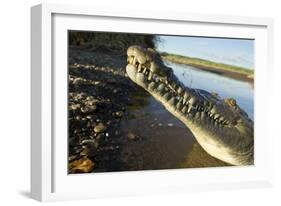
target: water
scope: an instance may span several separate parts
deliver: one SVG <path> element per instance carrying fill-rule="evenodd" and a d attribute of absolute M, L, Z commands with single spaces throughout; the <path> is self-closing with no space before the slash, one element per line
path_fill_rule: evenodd
<path fill-rule="evenodd" d="M 253 119 L 254 114 L 253 107 L 253 100 L 254 92 L 250 83 L 237 80 L 233 79 L 217 74 L 200 70 L 195 68 L 191 66 L 172 63 L 166 62 L 167 65 L 172 68 L 174 72 L 181 82 L 185 84 L 186 86 L 205 90 L 209 92 L 213 92 L 218 93 L 220 97 L 225 98 L 234 98 L 242 109 L 246 111 L 250 118 Z"/>

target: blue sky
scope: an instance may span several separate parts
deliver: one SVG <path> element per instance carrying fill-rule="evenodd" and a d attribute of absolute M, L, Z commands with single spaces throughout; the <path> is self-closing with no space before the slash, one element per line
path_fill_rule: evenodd
<path fill-rule="evenodd" d="M 200 58 L 232 65 L 240 66 L 253 69 L 254 67 L 254 40 L 236 39 L 215 38 L 199 37 L 177 36 L 159 36 L 161 41 L 157 46 L 157 51 L 164 51 L 177 54 Z"/>

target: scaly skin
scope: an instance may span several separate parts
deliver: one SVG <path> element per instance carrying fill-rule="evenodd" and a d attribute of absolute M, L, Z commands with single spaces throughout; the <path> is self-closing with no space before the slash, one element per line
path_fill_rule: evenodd
<path fill-rule="evenodd" d="M 218 95 L 210 93 L 206 91 L 197 89 L 189 88 L 183 85 L 174 74 L 172 69 L 164 65 L 159 55 L 152 49 L 146 49 L 139 46 L 132 46 L 127 49 L 128 63 L 126 70 L 128 75 L 131 80 L 146 90 L 172 114 L 181 121 L 188 127 L 204 150 L 214 157 L 228 163 L 235 165 L 249 165 L 254 163 L 254 147 L 253 122 L 248 116 L 236 103 L 235 99 L 221 99 Z"/>

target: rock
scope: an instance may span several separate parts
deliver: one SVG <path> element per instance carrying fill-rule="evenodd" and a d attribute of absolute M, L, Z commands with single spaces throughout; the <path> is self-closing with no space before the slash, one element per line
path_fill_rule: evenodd
<path fill-rule="evenodd" d="M 75 158 L 76 160 L 78 156 L 76 155 L 72 155 L 70 156 L 69 156 L 68 160 L 71 161 L 75 160 Z"/>
<path fill-rule="evenodd" d="M 89 154 L 89 150 L 86 148 L 85 148 L 80 152 L 80 156 L 88 156 Z"/>
<path fill-rule="evenodd" d="M 114 89 L 113 92 L 115 94 L 119 92 L 119 89 Z"/>
<path fill-rule="evenodd" d="M 99 140 L 105 136 L 104 133 L 101 133 L 97 135 L 95 139 L 98 140 Z"/>
<path fill-rule="evenodd" d="M 80 143 L 84 145 L 89 144 L 93 144 L 93 147 L 94 145 L 97 149 L 98 145 L 98 142 L 94 139 L 86 139 L 84 140 Z"/>
<path fill-rule="evenodd" d="M 101 133 L 105 131 L 106 130 L 106 126 L 102 123 L 100 123 L 94 127 L 94 132 L 99 133 Z"/>
<path fill-rule="evenodd" d="M 76 78 L 75 80 L 74 78 L 73 84 L 79 84 L 83 83 L 83 80 L 80 78 Z"/>
<path fill-rule="evenodd" d="M 97 105 L 87 105 L 81 108 L 81 112 L 86 113 L 90 112 L 95 111 L 97 107 L 95 106 Z"/>
<path fill-rule="evenodd" d="M 97 149 L 99 145 L 97 140 L 93 139 L 86 139 L 88 140 L 83 140 L 81 144 L 83 144 L 82 147 L 83 149 L 81 153 L 79 154 L 82 156 L 94 157 L 97 153 Z"/>
<path fill-rule="evenodd" d="M 136 135 L 134 133 L 130 132 L 127 134 L 128 139 L 131 140 L 135 140 L 136 139 Z"/>
<path fill-rule="evenodd" d="M 120 118 L 123 116 L 123 112 L 121 111 L 117 111 L 119 112 L 115 112 L 114 116 Z"/>
<path fill-rule="evenodd" d="M 91 96 L 89 96 L 85 99 L 88 101 L 93 101 L 95 99 Z"/>
<path fill-rule="evenodd" d="M 76 109 L 80 108 L 80 104 L 73 104 L 69 106 L 69 110 L 78 110 Z"/>
<path fill-rule="evenodd" d="M 95 104 L 97 103 L 94 101 L 88 101 L 84 103 L 87 105 L 88 105 L 92 106 L 94 105 L 97 106 Z"/>
<path fill-rule="evenodd" d="M 93 81 L 93 84 L 96 85 L 100 84 L 100 81 Z"/>
<path fill-rule="evenodd" d="M 87 158 L 83 158 L 78 160 L 72 161 L 69 165 L 69 169 L 71 173 L 84 173 L 91 172 L 93 170 L 94 166 L 94 162 L 91 161 L 91 160 Z"/>
<path fill-rule="evenodd" d="M 86 118 L 87 119 L 92 119 L 92 116 L 91 115 L 87 115 Z"/>

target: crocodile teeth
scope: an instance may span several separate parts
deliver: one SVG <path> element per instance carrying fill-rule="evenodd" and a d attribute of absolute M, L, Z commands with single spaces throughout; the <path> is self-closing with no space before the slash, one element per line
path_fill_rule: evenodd
<path fill-rule="evenodd" d="M 184 91 L 183 90 L 181 86 L 180 85 L 177 89 L 177 93 L 180 94 Z"/>
<path fill-rule="evenodd" d="M 185 113 L 186 113 L 186 112 L 188 108 L 189 107 L 185 106 L 182 108 L 182 112 Z"/>
<path fill-rule="evenodd" d="M 149 82 L 152 78 L 153 74 L 154 73 L 150 71 L 148 77 Z"/>
<path fill-rule="evenodd" d="M 210 112 L 213 114 L 217 113 L 217 110 L 215 106 L 214 105 Z"/>
<path fill-rule="evenodd" d="M 180 100 L 176 105 L 176 109 L 179 110 L 180 110 L 180 109 L 182 105 L 180 102 Z"/>
<path fill-rule="evenodd" d="M 196 111 L 192 106 L 191 109 L 189 113 L 190 115 L 194 117 L 196 112 Z"/>
<path fill-rule="evenodd" d="M 174 82 L 170 83 L 171 88 L 174 90 L 175 90 L 177 85 L 175 84 L 177 83 Z"/>
<path fill-rule="evenodd" d="M 188 101 L 191 105 L 195 105 L 195 104 L 197 100 L 195 97 L 193 97 Z"/>
<path fill-rule="evenodd" d="M 136 63 L 136 59 L 137 61 L 136 57 L 133 57 L 133 59 L 132 64 L 135 65 Z"/>
<path fill-rule="evenodd" d="M 165 94 L 164 94 L 163 98 L 167 101 L 170 99 L 171 95 L 170 96 L 169 92 Z"/>
<path fill-rule="evenodd" d="M 155 82 L 151 82 L 148 86 L 148 89 L 152 91 L 156 88 L 157 84 Z"/>
<path fill-rule="evenodd" d="M 129 59 L 129 63 L 132 64 L 134 59 L 134 57 L 130 56 Z"/>
<path fill-rule="evenodd" d="M 145 66 L 143 72 L 145 74 L 147 70 Z"/>
<path fill-rule="evenodd" d="M 198 119 L 202 116 L 201 115 L 200 113 L 202 112 L 196 112 L 195 114 L 195 118 Z"/>
<path fill-rule="evenodd" d="M 201 112 L 201 120 L 203 120 L 204 119 L 206 115 L 205 112 Z"/>
<path fill-rule="evenodd" d="M 165 87 L 165 84 L 164 83 L 160 83 L 160 84 L 157 89 L 159 91 L 163 91 Z"/>
<path fill-rule="evenodd" d="M 181 97 L 179 97 L 178 101 L 179 99 L 179 102 L 183 103 L 183 98 Z"/>
<path fill-rule="evenodd" d="M 173 97 L 169 100 L 168 104 L 169 102 L 169 104 L 174 106 L 176 104 L 176 100 L 175 97 Z"/>
<path fill-rule="evenodd" d="M 185 104 L 190 96 L 185 90 L 185 92 L 183 96 L 183 104 Z"/>
<path fill-rule="evenodd" d="M 214 119 L 216 119 L 220 117 L 220 115 L 219 114 L 215 114 L 214 117 Z"/>

